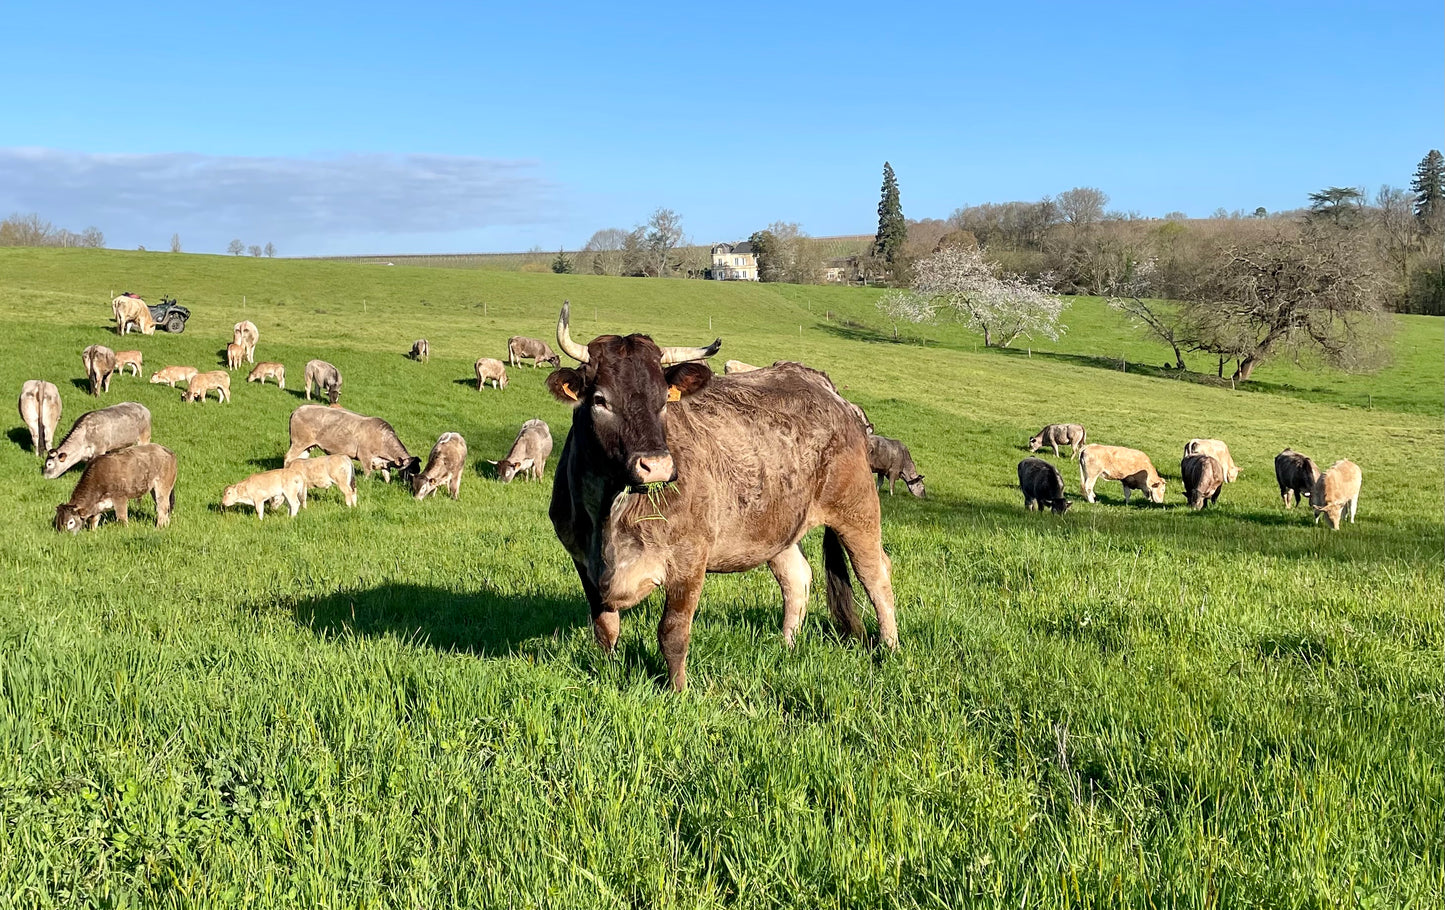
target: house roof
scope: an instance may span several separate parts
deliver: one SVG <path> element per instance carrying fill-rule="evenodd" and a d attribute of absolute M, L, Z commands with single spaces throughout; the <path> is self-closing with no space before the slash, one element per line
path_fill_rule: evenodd
<path fill-rule="evenodd" d="M 713 254 L 722 253 L 752 254 L 755 252 L 750 241 L 743 241 L 735 244 L 725 243 L 715 244 L 712 248 Z"/>

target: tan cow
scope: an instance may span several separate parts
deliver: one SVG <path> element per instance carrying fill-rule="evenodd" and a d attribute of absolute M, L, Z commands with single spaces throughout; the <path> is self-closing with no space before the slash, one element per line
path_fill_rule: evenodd
<path fill-rule="evenodd" d="M 1234 461 L 1226 443 L 1217 439 L 1197 439 L 1192 439 L 1185 445 L 1183 453 L 1185 457 L 1192 455 L 1208 455 L 1213 457 L 1217 460 L 1224 471 L 1224 482 L 1231 483 L 1236 481 L 1241 470 Z"/>
<path fill-rule="evenodd" d="M 191 379 L 182 400 L 186 402 L 199 401 L 204 401 L 210 391 L 215 390 L 221 403 L 231 401 L 230 382 L 230 376 L 225 371 L 217 370 L 198 374 Z"/>
<path fill-rule="evenodd" d="M 360 415 L 341 408 L 316 405 L 304 405 L 294 410 L 289 423 L 291 444 L 284 458 L 284 464 L 291 465 L 298 459 L 308 458 L 310 448 L 320 448 L 324 453 L 345 455 L 360 461 L 366 478 L 379 469 L 385 481 L 390 482 L 390 470 L 398 470 L 406 482 L 420 469 L 420 460 L 408 452 L 389 423 L 380 418 Z"/>
<path fill-rule="evenodd" d="M 1324 471 L 1316 480 L 1310 497 L 1317 524 L 1322 514 L 1332 530 L 1339 530 L 1343 511 L 1348 506 L 1350 523 L 1354 523 L 1362 481 L 1362 473 L 1358 465 L 1348 460 L 1340 460 Z"/>
<path fill-rule="evenodd" d="M 292 517 L 296 515 L 306 498 L 306 481 L 302 474 L 287 467 L 254 474 L 242 481 L 225 488 L 221 502 L 223 509 L 240 504 L 254 505 L 259 520 L 264 520 L 265 505 L 270 502 L 275 509 L 284 500 Z"/>
<path fill-rule="evenodd" d="M 227 370 L 233 370 L 239 367 L 243 362 L 245 358 L 245 348 L 241 345 L 237 343 L 231 343 L 227 345 L 225 354 L 226 366 Z"/>
<path fill-rule="evenodd" d="M 254 363 L 254 349 L 259 339 L 259 331 L 255 324 L 249 321 L 243 321 L 236 324 L 233 328 L 233 343 L 241 346 L 246 363 Z"/>
<path fill-rule="evenodd" d="M 155 502 L 158 529 L 167 527 L 175 504 L 174 488 L 177 475 L 177 463 L 175 453 L 160 445 L 145 443 L 100 456 L 89 463 L 67 502 L 57 506 L 54 522 L 55 530 L 77 533 L 85 526 L 97 527 L 104 512 L 114 510 L 119 523 L 128 524 L 128 503 L 151 492 Z"/>
<path fill-rule="evenodd" d="M 1086 444 L 1087 434 L 1086 428 L 1078 424 L 1051 424 L 1046 426 L 1028 441 L 1028 451 L 1037 452 L 1045 446 L 1051 447 L 1055 456 L 1060 457 L 1059 447 L 1064 444 L 1070 447 L 1071 456 L 1077 456 L 1078 450 Z"/>
<path fill-rule="evenodd" d="M 1147 455 L 1140 451 L 1124 447 L 1089 444 L 1079 450 L 1080 475 L 1082 491 L 1087 502 L 1095 503 L 1094 487 L 1098 480 L 1121 481 L 1126 505 L 1133 490 L 1143 491 L 1151 502 L 1164 503 L 1166 481 L 1160 477 Z"/>
<path fill-rule="evenodd" d="M 332 406 L 338 405 L 342 379 L 339 371 L 333 364 L 315 358 L 306 364 L 304 373 L 305 397 L 309 402 L 314 385 L 319 393 L 324 392 Z"/>
<path fill-rule="evenodd" d="M 89 381 L 91 394 L 97 396 L 103 391 L 108 391 L 112 375 L 116 370 L 115 352 L 107 346 L 99 345 L 89 345 L 82 352 L 83 363 Z"/>
<path fill-rule="evenodd" d="M 475 363 L 475 368 L 478 392 L 483 389 L 486 382 L 491 381 L 497 390 L 504 390 L 508 383 L 506 365 L 501 361 L 493 358 L 481 357 Z"/>
<path fill-rule="evenodd" d="M 124 402 L 87 413 L 77 419 L 59 445 L 49 450 L 42 469 L 42 477 L 53 480 L 80 463 L 86 463 L 102 455 L 131 446 L 150 442 L 152 418 L 148 409 L 136 402 Z"/>
<path fill-rule="evenodd" d="M 18 410 L 31 436 L 32 447 L 37 457 L 44 457 L 53 442 L 62 407 L 59 391 L 54 384 L 39 380 L 29 380 L 24 383 L 18 402 Z"/>
<path fill-rule="evenodd" d="M 419 362 L 425 362 L 429 360 L 429 342 L 423 338 L 415 341 L 409 354 L 410 358 Z"/>
<path fill-rule="evenodd" d="M 186 366 L 168 366 L 153 374 L 150 378 L 150 384 L 166 384 L 174 389 L 177 382 L 189 383 L 198 373 L 197 368 Z"/>
<path fill-rule="evenodd" d="M 133 375 L 138 377 L 142 373 L 143 361 L 142 352 L 137 350 L 115 352 L 116 369 L 121 375 L 125 375 L 125 367 L 131 367 Z"/>
<path fill-rule="evenodd" d="M 441 435 L 430 453 L 425 470 L 412 478 L 414 497 L 419 501 L 444 486 L 454 500 L 459 499 L 459 488 L 465 469 L 467 446 L 463 436 L 454 432 L 446 432 Z"/>
<path fill-rule="evenodd" d="M 281 363 L 273 362 L 263 362 L 256 365 L 247 378 L 247 382 L 259 382 L 264 385 L 267 378 L 275 378 L 280 389 L 285 390 L 285 367 Z"/>
<path fill-rule="evenodd" d="M 498 479 L 504 483 L 509 483 L 519 474 L 541 481 L 546 463 L 553 450 L 553 441 L 549 426 L 542 419 L 533 418 L 523 424 L 506 457 L 500 462 L 488 462 L 496 466 Z"/>
<path fill-rule="evenodd" d="M 324 455 L 314 458 L 300 458 L 291 462 L 286 468 L 301 475 L 308 491 L 314 489 L 325 489 L 335 486 L 342 492 L 344 504 L 348 507 L 354 507 L 358 501 L 358 497 L 352 459 L 345 455 Z M 306 498 L 303 497 L 302 506 L 306 507 Z"/>
<path fill-rule="evenodd" d="M 137 327 L 143 335 L 153 335 L 157 325 L 148 307 L 140 297 L 121 295 L 112 300 L 113 313 L 115 317 L 117 334 L 122 335 L 128 333 L 131 327 Z"/>

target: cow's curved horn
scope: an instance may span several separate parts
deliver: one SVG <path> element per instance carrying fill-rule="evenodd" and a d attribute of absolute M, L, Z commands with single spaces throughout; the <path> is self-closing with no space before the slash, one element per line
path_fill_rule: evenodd
<path fill-rule="evenodd" d="M 559 316 L 557 331 L 557 339 L 560 349 L 570 357 L 580 363 L 589 363 L 589 353 L 587 347 L 576 343 L 572 341 L 569 330 L 570 318 L 570 301 L 565 301 Z"/>
<path fill-rule="evenodd" d="M 705 347 L 661 347 L 661 362 L 664 366 L 709 358 L 717 353 L 722 343 L 720 337 Z"/>

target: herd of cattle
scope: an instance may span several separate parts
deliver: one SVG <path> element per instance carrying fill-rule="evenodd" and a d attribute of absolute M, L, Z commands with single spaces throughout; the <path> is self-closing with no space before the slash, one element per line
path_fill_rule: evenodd
<path fill-rule="evenodd" d="M 684 688 L 691 623 L 705 575 L 769 566 L 783 591 L 785 640 L 791 644 L 802 621 L 813 576 L 799 540 L 821 524 L 829 609 L 842 632 L 862 638 L 866 633 L 853 603 L 850 563 L 873 605 L 882 645 L 898 646 L 890 563 L 881 543 L 880 487 L 902 480 L 911 494 L 925 497 L 924 480 L 904 443 L 877 434 L 862 409 L 843 398 L 826 374 L 789 360 L 761 368 L 730 360 L 720 378 L 705 363 L 721 346 L 660 347 L 648 335 L 603 335 L 584 345 L 570 339 L 570 306 L 564 303 L 557 325 L 558 347 L 578 366 L 561 367 L 561 356 L 540 340 L 515 335 L 508 343 L 508 363 L 487 357 L 475 361 L 477 387 L 507 388 L 506 366 L 550 365 L 545 385 L 555 398 L 572 407 L 572 423 L 556 468 L 549 514 L 559 540 L 574 560 L 599 644 L 611 652 L 620 633 L 619 614 L 659 587 L 667 593 L 658 637 L 673 686 Z M 281 468 L 260 472 L 224 488 L 221 505 L 250 505 L 259 515 L 284 503 L 294 517 L 312 490 L 338 487 L 348 508 L 358 502 L 354 463 L 390 482 L 392 470 L 408 481 L 417 500 L 443 488 L 457 499 L 468 452 L 460 433 L 441 433 L 423 468 L 385 420 L 340 409 L 341 373 L 330 363 L 313 359 L 305 369 L 305 397 L 323 391 L 329 405 L 300 405 L 289 417 L 290 442 Z M 53 443 L 62 404 L 55 384 L 33 379 L 23 386 L 19 406 L 48 479 L 87 465 L 69 500 L 56 508 L 57 530 L 93 529 L 107 510 L 126 523 L 128 502 L 152 494 L 159 528 L 167 525 L 175 502 L 176 455 L 151 440 L 151 413 L 139 403 L 125 402 L 82 415 L 59 445 Z M 1122 482 L 1126 504 L 1135 489 L 1162 504 L 1165 485 L 1147 455 L 1135 449 L 1088 443 L 1084 426 L 1060 423 L 1029 439 L 1028 451 L 1068 446 L 1088 503 L 1099 480 Z M 1304 498 L 1336 529 L 1346 507 L 1353 522 L 1362 477 L 1356 464 L 1343 460 L 1321 473 L 1310 459 L 1286 448 L 1274 461 L 1282 498 L 1288 508 Z M 283 364 L 254 361 L 259 329 L 245 320 L 236 324 L 225 354 L 227 371 L 169 365 L 150 376 L 150 383 L 187 384 L 184 401 L 201 401 L 213 388 L 222 402 L 230 401 L 230 370 L 253 363 L 248 380 L 286 387 Z M 1185 445 L 1181 470 L 1190 507 L 1201 509 L 1240 474 L 1225 442 L 1194 438 Z M 496 474 L 505 483 L 520 474 L 540 480 L 553 448 L 551 431 L 543 420 L 525 422 Z M 1051 462 L 1032 456 L 1018 463 L 1018 481 L 1028 509 L 1068 510 L 1062 475 Z M 91 345 L 81 354 L 93 396 L 106 391 L 115 372 L 142 369 L 141 353 Z M 118 335 L 148 324 L 129 296 L 112 302 Z M 429 360 L 429 342 L 419 339 L 409 353 L 417 361 Z"/>

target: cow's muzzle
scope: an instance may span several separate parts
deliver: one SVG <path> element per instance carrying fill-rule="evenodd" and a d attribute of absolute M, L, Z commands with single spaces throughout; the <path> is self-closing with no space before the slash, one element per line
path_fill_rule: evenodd
<path fill-rule="evenodd" d="M 671 453 L 663 452 L 635 456 L 631 461 L 630 468 L 631 479 L 636 485 L 643 486 L 658 483 L 667 483 L 676 479 L 676 469 Z"/>

